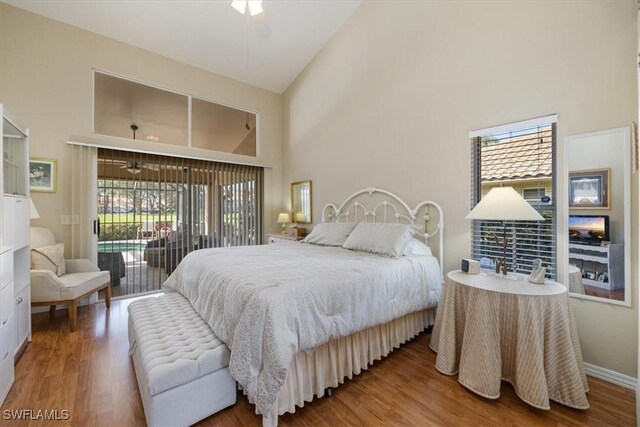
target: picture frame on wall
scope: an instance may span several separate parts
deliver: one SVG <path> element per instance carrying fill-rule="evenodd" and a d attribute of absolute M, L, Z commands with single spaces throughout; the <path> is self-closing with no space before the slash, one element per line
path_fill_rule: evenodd
<path fill-rule="evenodd" d="M 57 159 L 37 158 L 30 158 L 29 165 L 29 181 L 30 191 L 35 192 L 44 192 L 55 193 L 57 190 Z"/>
<path fill-rule="evenodd" d="M 569 205 L 570 209 L 610 209 L 610 179 L 611 169 L 606 169 L 571 171 L 569 173 Z"/>

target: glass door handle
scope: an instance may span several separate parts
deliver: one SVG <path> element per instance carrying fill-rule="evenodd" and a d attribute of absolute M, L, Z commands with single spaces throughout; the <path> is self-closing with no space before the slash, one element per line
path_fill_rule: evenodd
<path fill-rule="evenodd" d="M 99 238 L 100 236 L 101 228 L 100 223 L 100 219 L 96 219 L 93 223 L 93 234 L 96 234 Z"/>

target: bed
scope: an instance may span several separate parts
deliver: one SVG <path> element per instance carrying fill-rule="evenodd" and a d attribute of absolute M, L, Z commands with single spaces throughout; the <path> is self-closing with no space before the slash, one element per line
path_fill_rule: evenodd
<path fill-rule="evenodd" d="M 268 245 L 199 250 L 187 255 L 164 286 L 166 290 L 180 292 L 231 351 L 230 371 L 263 418 L 263 426 L 277 426 L 278 416 L 296 409 L 360 372 L 433 324 L 442 285 L 443 217 L 441 207 L 430 201 L 421 202 L 413 209 L 392 192 L 368 187 L 350 196 L 340 205 L 327 204 L 322 211 L 323 222 L 389 222 L 424 225 L 422 237 L 428 243 L 437 235 L 436 255 L 391 258 L 347 249 L 291 242 Z M 429 232 L 430 217 L 434 210 L 438 217 L 437 225 Z M 373 207 L 368 208 L 362 199 Z"/>

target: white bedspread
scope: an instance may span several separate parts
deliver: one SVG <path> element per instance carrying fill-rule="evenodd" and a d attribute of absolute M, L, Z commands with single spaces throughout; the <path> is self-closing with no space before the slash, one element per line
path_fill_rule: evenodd
<path fill-rule="evenodd" d="M 197 250 L 185 257 L 164 285 L 167 290 L 176 290 L 186 297 L 215 333 L 231 350 L 230 372 L 254 400 L 260 414 L 268 414 L 285 379 L 293 355 L 300 351 L 310 350 L 337 337 L 341 337 L 372 326 L 385 323 L 409 313 L 438 305 L 441 286 L 439 265 L 435 257 L 403 257 L 395 259 L 338 248 L 288 242 L 268 245 Z"/>

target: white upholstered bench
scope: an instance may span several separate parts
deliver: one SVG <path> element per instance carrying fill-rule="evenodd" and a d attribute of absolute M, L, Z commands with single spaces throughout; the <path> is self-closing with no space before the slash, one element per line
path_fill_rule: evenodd
<path fill-rule="evenodd" d="M 129 332 L 130 354 L 132 358 L 148 426 L 188 426 L 234 404 L 236 400 L 236 385 L 228 370 L 230 352 L 226 345 L 214 335 L 211 329 L 180 293 L 170 293 L 157 297 L 146 298 L 129 304 Z"/>

